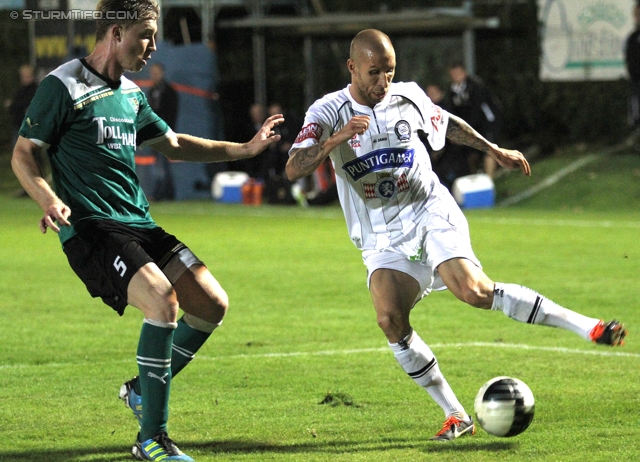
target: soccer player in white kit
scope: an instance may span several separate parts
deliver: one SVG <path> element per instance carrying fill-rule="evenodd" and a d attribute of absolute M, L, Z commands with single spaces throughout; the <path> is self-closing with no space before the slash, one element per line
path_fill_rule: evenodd
<path fill-rule="evenodd" d="M 530 289 L 514 284 L 496 283 L 486 276 L 472 249 L 466 219 L 447 189 L 442 185 L 432 170 L 428 153 L 417 132 L 423 131 L 434 151 L 442 148 L 446 138 L 478 149 L 493 157 L 502 167 L 519 170 L 530 176 L 530 165 L 520 152 L 501 148 L 485 139 L 464 121 L 433 104 L 416 83 L 392 83 L 396 64 L 394 48 L 388 36 L 377 30 L 369 29 L 360 32 L 353 39 L 347 64 L 352 84 L 317 101 L 307 111 L 303 127 L 290 151 L 286 171 L 291 181 L 310 175 L 328 155 L 334 164 L 340 201 L 352 242 L 360 249 L 368 272 L 368 284 L 379 325 L 386 336 L 396 359 L 407 374 L 433 398 L 445 413 L 445 423 L 432 440 L 447 441 L 475 432 L 473 420 L 465 411 L 441 372 L 434 354 L 411 326 L 409 319 L 412 307 L 433 289 L 448 289 L 459 299 L 477 308 L 499 310 L 516 321 L 564 328 L 574 332 L 587 340 L 608 345 L 621 345 L 626 334 L 625 325 L 615 320 L 607 323 L 566 309 Z"/>

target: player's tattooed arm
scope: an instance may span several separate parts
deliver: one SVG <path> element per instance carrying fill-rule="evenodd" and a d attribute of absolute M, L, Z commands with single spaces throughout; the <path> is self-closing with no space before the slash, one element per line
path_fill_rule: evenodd
<path fill-rule="evenodd" d="M 531 176 L 531 169 L 528 162 L 522 153 L 516 150 L 506 149 L 502 148 L 495 144 L 488 141 L 467 123 L 458 117 L 450 115 L 446 136 L 451 141 L 477 149 L 486 153 L 495 159 L 500 166 L 510 169 L 519 169 L 527 176 Z"/>
<path fill-rule="evenodd" d="M 293 149 L 286 167 L 286 173 L 291 182 L 309 175 L 313 173 L 329 154 L 325 150 L 325 142 L 314 145 L 310 147 Z"/>
<path fill-rule="evenodd" d="M 357 135 L 363 135 L 369 127 L 370 117 L 365 115 L 358 115 L 351 118 L 346 125 L 327 139 L 312 146 L 304 148 L 296 148 L 291 151 L 289 160 L 286 166 L 286 173 L 289 180 L 294 181 L 309 175 L 318 167 L 331 152 L 335 148 L 342 143 L 346 142 Z"/>
<path fill-rule="evenodd" d="M 446 134 L 447 138 L 455 143 L 464 145 L 486 152 L 490 149 L 490 143 L 481 135 L 467 123 L 462 119 L 456 116 L 450 115 L 449 121 Z"/>

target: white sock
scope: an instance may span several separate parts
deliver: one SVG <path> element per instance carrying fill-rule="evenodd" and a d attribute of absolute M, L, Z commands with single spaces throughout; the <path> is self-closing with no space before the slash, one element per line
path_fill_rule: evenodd
<path fill-rule="evenodd" d="M 586 340 L 590 340 L 589 333 L 598 323 L 599 319 L 588 317 L 562 307 L 532 290 L 522 286 L 514 284 L 495 283 L 492 310 L 499 310 L 509 317 L 518 321 L 533 324 L 538 324 L 566 329 L 576 333 Z"/>
<path fill-rule="evenodd" d="M 453 415 L 462 420 L 468 420 L 468 416 L 463 407 L 459 402 L 440 370 L 434 354 L 417 333 L 413 332 L 399 343 L 388 343 L 396 359 L 406 373 L 419 385 L 424 388 L 443 410 L 446 418 Z"/>

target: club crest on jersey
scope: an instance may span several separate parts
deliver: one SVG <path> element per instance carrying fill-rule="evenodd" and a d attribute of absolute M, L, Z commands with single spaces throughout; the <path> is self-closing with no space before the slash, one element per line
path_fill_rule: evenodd
<path fill-rule="evenodd" d="M 411 127 L 409 123 L 404 120 L 399 120 L 395 125 L 394 130 L 396 135 L 400 141 L 409 141 L 411 137 Z"/>
<path fill-rule="evenodd" d="M 364 156 L 356 158 L 342 165 L 342 169 L 348 173 L 355 182 L 370 173 L 388 169 L 404 167 L 410 168 L 413 166 L 415 149 L 397 148 L 383 148 L 374 151 Z"/>
<path fill-rule="evenodd" d="M 139 110 L 139 102 L 137 98 L 128 98 L 128 100 L 130 103 L 135 113 L 137 114 Z"/>
<path fill-rule="evenodd" d="M 365 200 L 378 199 L 384 201 L 388 201 L 396 197 L 398 193 L 409 189 L 409 183 L 404 173 L 400 175 L 397 179 L 390 174 L 382 173 L 379 177 L 376 183 L 371 183 L 363 182 L 363 190 Z"/>

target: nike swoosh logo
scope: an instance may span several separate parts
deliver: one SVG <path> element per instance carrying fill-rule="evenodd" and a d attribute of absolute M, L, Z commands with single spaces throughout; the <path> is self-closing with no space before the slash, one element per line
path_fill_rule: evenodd
<path fill-rule="evenodd" d="M 458 430 L 459 428 L 458 426 L 454 426 L 454 431 L 453 431 L 455 439 L 465 434 L 470 431 L 472 432 L 474 428 L 474 426 L 472 425 L 468 425 L 464 430 L 460 431 Z"/>

